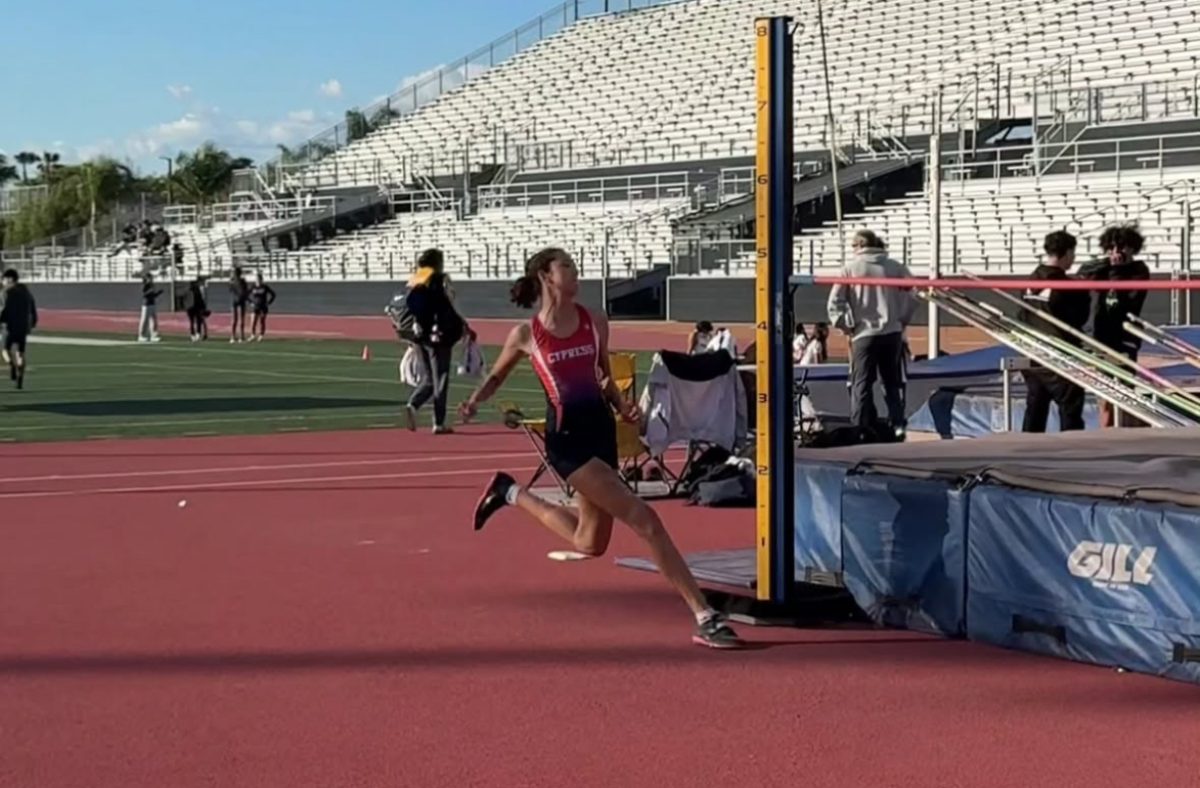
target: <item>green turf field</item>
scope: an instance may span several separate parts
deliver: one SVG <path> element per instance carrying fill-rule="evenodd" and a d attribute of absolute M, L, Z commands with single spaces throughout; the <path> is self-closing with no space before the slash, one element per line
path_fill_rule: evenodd
<path fill-rule="evenodd" d="M 399 382 L 398 363 L 403 351 L 399 343 L 371 342 L 371 361 L 361 361 L 363 341 L 273 339 L 259 344 L 230 345 L 223 339 L 194 344 L 184 339 L 165 338 L 158 344 L 76 345 L 75 339 L 128 341 L 126 337 L 74 333 L 69 337 L 51 334 L 29 345 L 26 389 L 18 392 L 5 377 L 0 379 L 0 441 L 48 441 L 128 437 L 217 435 L 399 427 L 409 389 Z M 501 403 L 513 402 L 530 413 L 541 414 L 546 400 L 527 361 L 511 376 L 502 393 L 482 409 L 479 421 L 499 422 Z M 453 412 L 478 381 L 452 376 L 449 403 L 454 424 L 458 419 Z M 432 405 L 427 405 L 420 415 L 422 429 L 431 427 Z M 484 349 L 489 364 L 495 358 L 496 348 Z M 639 367 L 647 367 L 650 358 L 639 358 Z"/>

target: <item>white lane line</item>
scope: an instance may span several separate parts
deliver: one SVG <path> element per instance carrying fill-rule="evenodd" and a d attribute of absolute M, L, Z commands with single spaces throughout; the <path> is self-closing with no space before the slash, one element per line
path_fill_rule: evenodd
<path fill-rule="evenodd" d="M 206 372 L 227 375 L 247 375 L 286 379 L 286 380 L 347 383 L 357 383 L 396 386 L 403 385 L 398 379 L 390 376 L 370 377 L 357 377 L 299 372 L 285 372 L 247 368 L 214 367 L 199 363 L 137 362 L 129 365 L 150 370 L 173 369 L 171 370 Z M 452 378 L 449 384 L 451 389 L 474 390 L 478 385 L 478 381 L 457 381 Z M 543 394 L 542 389 L 535 389 L 506 386 L 503 391 L 526 394 Z"/>
<path fill-rule="evenodd" d="M 245 473 L 265 471 L 285 471 L 393 465 L 406 465 L 420 463 L 447 462 L 504 459 L 525 459 L 537 456 L 533 451 L 519 453 L 452 455 L 426 457 L 294 463 L 272 465 L 266 464 L 214 467 L 76 474 L 59 474 L 10 478 L 0 478 L 0 485 L 23 484 L 34 482 L 89 480 L 100 479 L 136 478 L 227 473 Z"/>
<path fill-rule="evenodd" d="M 114 429 L 127 428 L 153 428 L 174 426 L 226 424 L 254 422 L 305 421 L 319 421 L 367 418 L 380 418 L 395 415 L 395 410 L 345 413 L 271 416 L 255 416 L 201 419 L 149 420 L 118 422 L 106 422 L 103 426 Z M 61 430 L 78 430 L 80 425 L 79 421 L 70 421 L 65 423 L 22 426 L 15 426 L 0 428 L 0 434 L 4 434 Z"/>
<path fill-rule="evenodd" d="M 319 484 L 341 482 L 479 475 L 494 473 L 495 468 L 479 468 L 458 470 L 400 473 L 291 478 L 287 479 L 247 480 L 237 481 L 155 486 L 100 488 L 36 492 L 0 493 L 0 500 L 122 494 L 167 492 L 206 491 L 261 486 L 284 486 L 304 484 Z M 535 471 L 535 466 L 506 469 L 511 472 Z"/>

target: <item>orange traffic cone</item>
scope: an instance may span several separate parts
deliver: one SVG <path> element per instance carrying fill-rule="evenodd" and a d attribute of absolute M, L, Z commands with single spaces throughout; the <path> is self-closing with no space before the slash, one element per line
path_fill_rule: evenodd
<path fill-rule="evenodd" d="M 371 354 L 369 345 L 364 345 L 361 358 L 363 362 L 367 362 L 371 360 Z"/>

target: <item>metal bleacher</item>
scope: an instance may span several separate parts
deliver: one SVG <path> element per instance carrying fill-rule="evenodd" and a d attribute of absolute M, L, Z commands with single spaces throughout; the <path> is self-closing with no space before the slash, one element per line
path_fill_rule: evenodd
<path fill-rule="evenodd" d="M 309 142 L 310 159 L 262 168 L 263 200 L 307 199 L 356 190 L 392 194 L 388 220 L 319 234 L 314 243 L 289 251 L 227 242 L 269 233 L 280 219 L 239 227 L 227 216 L 202 229 L 179 224 L 171 231 L 190 241 L 196 266 L 214 268 L 240 260 L 284 277 L 399 278 L 424 246 L 442 247 L 457 277 L 507 279 L 531 250 L 552 242 L 573 250 L 587 276 L 624 276 L 675 261 L 683 245 L 725 245 L 712 261 L 674 274 L 746 275 L 752 258 L 745 242 L 695 228 L 695 216 L 723 200 L 746 197 L 723 188 L 735 172 L 749 172 L 754 150 L 754 17 L 783 13 L 796 18 L 795 131 L 798 162 L 828 161 L 831 142 L 848 164 L 886 157 L 924 161 L 922 142 L 936 130 L 947 137 L 940 163 L 946 186 L 943 260 L 962 269 L 990 271 L 1028 263 L 1046 229 L 1074 223 L 1084 237 L 1104 221 L 1141 218 L 1152 263 L 1173 267 L 1184 257 L 1180 245 L 1200 167 L 1191 136 L 1177 141 L 1182 160 L 1162 155 L 1162 139 L 1113 155 L 1102 144 L 1124 124 L 1200 117 L 1200 6 L 1192 0 L 1037 0 L 1008 4 L 976 0 L 832 0 L 824 5 L 829 84 L 821 57 L 820 27 L 810 5 L 790 0 L 582 0 L 565 4 L 536 20 L 534 43 L 497 58 L 495 43 L 438 77 L 437 90 L 421 102 L 414 91 L 367 134 L 347 135 L 342 129 Z M 870 225 L 919 268 L 928 254 L 929 203 L 922 191 L 848 217 L 850 228 Z M 815 271 L 841 258 L 840 237 L 826 225 L 797 236 L 797 257 Z M 1031 126 L 1022 145 L 987 142 L 987 134 L 1016 121 Z M 835 138 L 827 119 L 827 93 L 832 98 Z"/>

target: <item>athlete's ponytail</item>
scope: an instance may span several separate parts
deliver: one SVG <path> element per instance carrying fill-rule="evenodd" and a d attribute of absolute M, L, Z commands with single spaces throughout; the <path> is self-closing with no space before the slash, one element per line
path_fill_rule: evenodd
<path fill-rule="evenodd" d="M 524 275 L 517 279 L 510 290 L 510 297 L 513 303 L 522 308 L 532 308 L 536 303 L 540 295 L 541 285 L 539 275 L 548 273 L 554 260 L 570 258 L 564 250 L 554 247 L 548 247 L 537 252 L 527 260 Z"/>
<path fill-rule="evenodd" d="M 515 281 L 511 288 L 510 295 L 511 301 L 519 307 L 527 309 L 532 308 L 538 299 L 540 286 L 536 278 L 524 275 Z"/>

